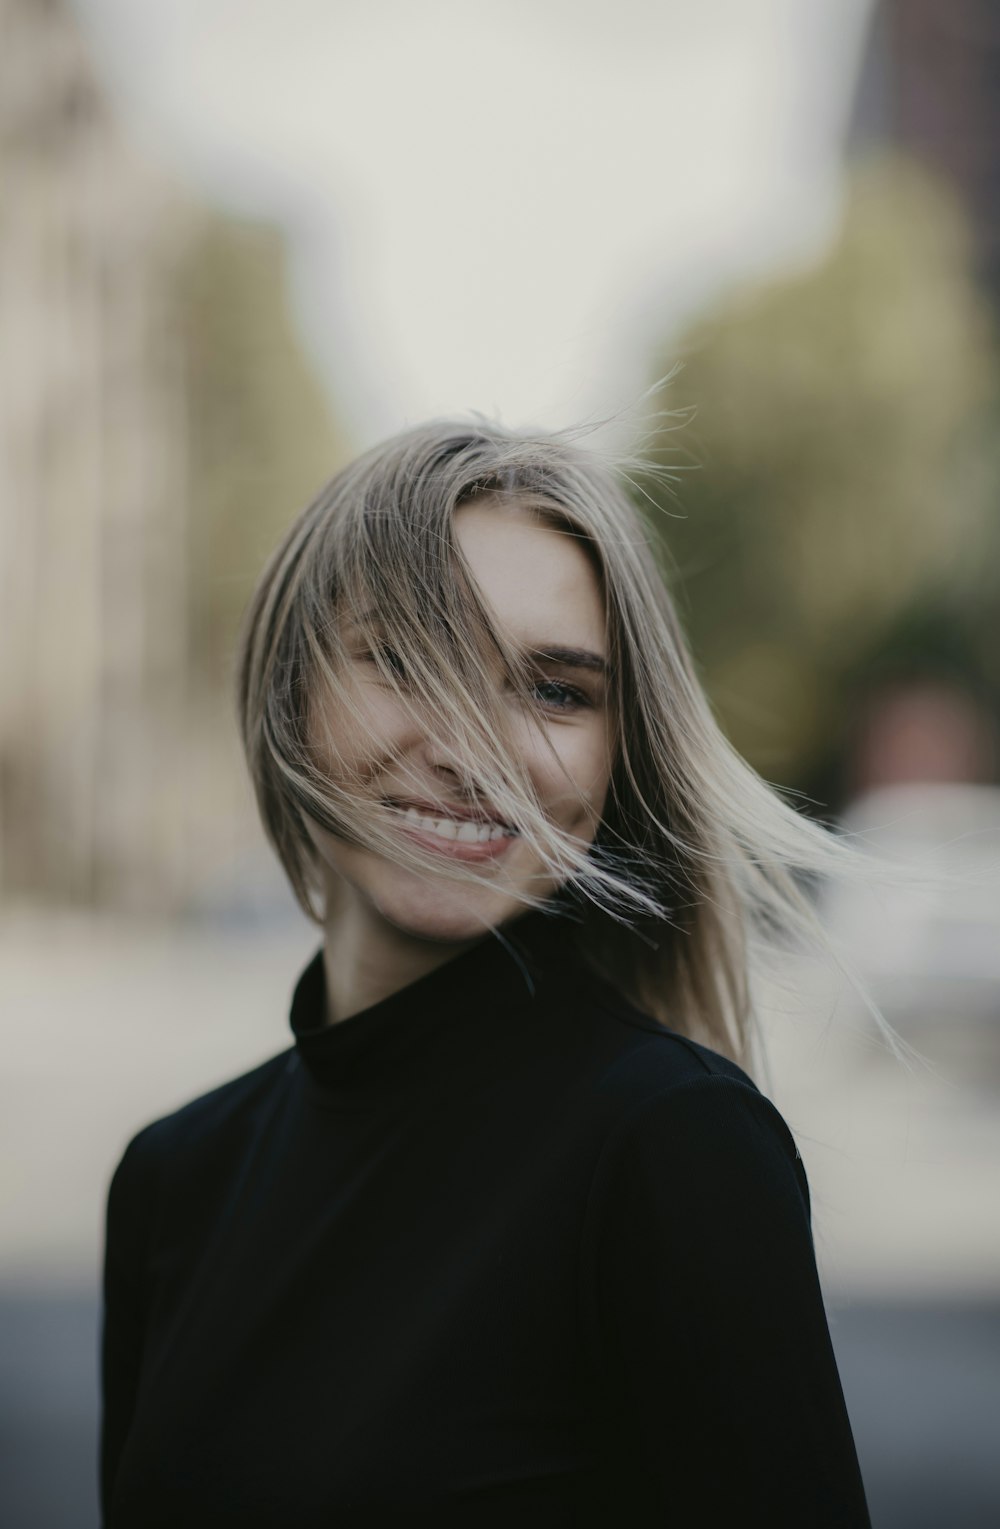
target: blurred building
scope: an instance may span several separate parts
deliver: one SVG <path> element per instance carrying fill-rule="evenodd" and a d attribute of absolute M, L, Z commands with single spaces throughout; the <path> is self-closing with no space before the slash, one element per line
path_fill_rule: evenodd
<path fill-rule="evenodd" d="M 855 152 L 890 145 L 927 165 L 960 192 L 976 236 L 981 274 L 996 299 L 1000 302 L 1000 8 L 994 0 L 878 0 L 874 11 L 854 106 L 849 145 Z"/>
<path fill-rule="evenodd" d="M 853 797 L 892 785 L 946 783 L 989 784 L 995 773 L 995 744 L 992 720 L 977 697 L 961 686 L 928 674 L 909 680 L 904 677 L 874 689 L 853 720 L 853 746 L 848 755 L 847 795 Z"/>
<path fill-rule="evenodd" d="M 284 296 L 284 252 L 275 234 L 205 212 L 164 173 L 136 154 L 108 102 L 66 0 L 0 0 L 0 171 L 3 187 L 0 264 L 0 596 L 5 632 L 0 651 L 0 893 L 164 910 L 181 906 L 244 840 L 253 814 L 241 783 L 228 681 L 235 618 L 259 562 L 281 526 L 335 465 L 336 447 L 324 400 L 292 337 Z"/>

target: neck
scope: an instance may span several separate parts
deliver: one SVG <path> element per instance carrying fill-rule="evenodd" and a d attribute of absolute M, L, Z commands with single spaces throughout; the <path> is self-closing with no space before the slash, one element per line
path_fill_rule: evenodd
<path fill-rule="evenodd" d="M 324 963 L 327 997 L 327 1022 L 334 1024 L 365 1010 L 446 963 L 479 940 L 447 943 L 418 939 L 392 926 L 368 906 L 352 901 L 330 910 L 324 925 Z"/>

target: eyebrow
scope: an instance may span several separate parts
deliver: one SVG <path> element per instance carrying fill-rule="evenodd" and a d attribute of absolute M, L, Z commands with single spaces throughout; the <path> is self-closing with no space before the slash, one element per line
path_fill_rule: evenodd
<path fill-rule="evenodd" d="M 599 654 L 589 649 L 541 643 L 533 645 L 520 645 L 525 656 L 531 660 L 567 668 L 591 672 L 607 678 L 608 672 L 608 662 Z M 370 624 L 377 629 L 382 622 L 378 611 L 371 610 L 358 619 Z M 355 619 L 349 617 L 353 625 Z"/>
<path fill-rule="evenodd" d="M 569 648 L 552 645 L 544 645 L 526 649 L 526 654 L 531 659 L 563 667 L 589 671 L 603 675 L 607 674 L 608 667 L 605 659 L 591 650 L 578 648 Z"/>

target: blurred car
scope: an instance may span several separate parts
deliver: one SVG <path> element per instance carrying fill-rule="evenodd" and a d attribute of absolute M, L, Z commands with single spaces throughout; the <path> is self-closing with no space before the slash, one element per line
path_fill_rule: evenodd
<path fill-rule="evenodd" d="M 840 828 L 870 850 L 916 875 L 892 885 L 874 879 L 870 885 L 825 883 L 818 896 L 818 912 L 891 1024 L 899 1028 L 961 1018 L 1000 1024 L 1000 790 L 992 786 L 957 783 L 908 783 L 874 790 L 855 800 L 840 820 Z"/>

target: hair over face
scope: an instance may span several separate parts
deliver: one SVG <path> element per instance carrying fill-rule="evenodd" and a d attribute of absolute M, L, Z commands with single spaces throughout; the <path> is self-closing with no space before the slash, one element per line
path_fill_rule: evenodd
<path fill-rule="evenodd" d="M 858 853 L 795 811 L 736 753 L 714 720 L 656 556 L 652 533 L 628 494 L 625 475 L 567 433 L 521 433 L 478 422 L 434 422 L 405 431 L 370 450 L 337 474 L 295 520 L 263 571 L 245 615 L 236 662 L 241 738 L 264 827 L 307 917 L 322 923 L 320 876 L 307 820 L 409 867 L 462 880 L 476 880 L 475 868 L 435 856 L 376 822 L 362 780 L 333 778 L 322 762 L 337 745 L 322 719 L 349 713 L 354 703 L 344 682 L 346 621 L 370 649 L 384 681 L 432 734 L 451 740 L 469 797 L 487 799 L 530 845 L 559 889 L 555 900 L 523 893 L 526 906 L 551 906 L 578 922 L 580 953 L 646 1013 L 749 1066 L 752 1059 L 751 978 L 791 937 L 824 938 L 793 873 L 864 874 Z M 522 694 L 531 682 L 527 661 L 493 620 L 453 534 L 456 510 L 469 502 L 530 505 L 542 521 L 578 538 L 600 577 L 607 623 L 608 698 L 615 752 L 606 808 L 594 842 L 585 848 L 546 818 L 516 747 L 496 681 L 497 670 Z"/>

